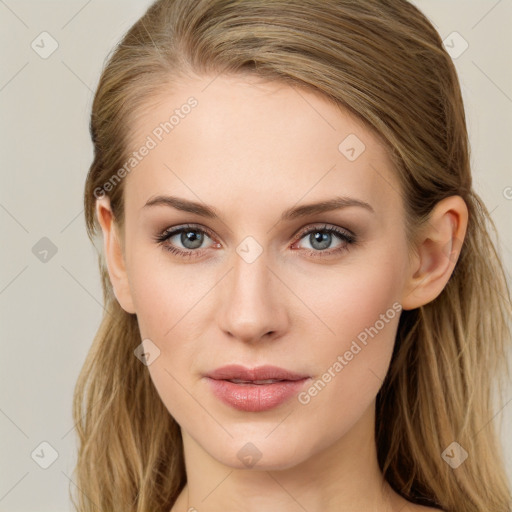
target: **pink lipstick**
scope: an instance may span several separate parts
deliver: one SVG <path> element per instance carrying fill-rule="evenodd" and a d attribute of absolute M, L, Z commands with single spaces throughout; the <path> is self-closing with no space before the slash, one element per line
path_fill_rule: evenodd
<path fill-rule="evenodd" d="M 227 365 L 219 368 L 205 375 L 215 396 L 228 405 L 245 412 L 259 412 L 271 409 L 278 406 L 297 394 L 308 380 L 310 380 L 310 376 L 296 373 L 274 366 L 262 366 L 251 369 L 238 365 Z"/>

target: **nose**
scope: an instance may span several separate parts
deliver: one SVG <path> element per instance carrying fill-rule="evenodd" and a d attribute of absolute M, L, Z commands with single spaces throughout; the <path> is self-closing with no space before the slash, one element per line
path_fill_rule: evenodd
<path fill-rule="evenodd" d="M 286 306 L 287 302 L 286 293 L 291 294 L 277 276 L 277 272 L 270 267 L 267 256 L 264 251 L 255 261 L 248 262 L 235 253 L 233 260 L 233 268 L 226 277 L 220 306 L 217 313 L 218 322 L 221 330 L 231 337 L 246 343 L 256 343 L 270 339 L 274 340 L 282 336 L 288 327 L 289 319 Z"/>

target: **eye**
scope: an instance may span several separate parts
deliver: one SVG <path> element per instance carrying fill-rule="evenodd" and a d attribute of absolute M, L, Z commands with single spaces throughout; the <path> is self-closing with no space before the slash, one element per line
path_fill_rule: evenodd
<path fill-rule="evenodd" d="M 302 232 L 297 242 L 292 245 L 294 249 L 303 238 L 310 244 L 311 249 L 304 249 L 308 255 L 315 257 L 322 257 L 335 254 L 348 250 L 349 246 L 356 243 L 356 238 L 354 234 L 347 230 L 334 226 L 323 225 L 312 228 L 305 232 Z M 168 229 L 155 237 L 155 241 L 159 244 L 163 246 L 165 250 L 182 257 L 196 257 L 201 256 L 204 250 L 208 248 L 202 246 L 206 239 L 212 240 L 213 234 L 208 230 L 192 225 L 186 225 L 178 228 Z M 209 247 L 220 247 L 219 243 L 213 242 Z M 338 244 L 332 249 L 333 241 L 338 238 Z"/>
<path fill-rule="evenodd" d="M 162 245 L 165 249 L 174 254 L 185 257 L 195 257 L 201 255 L 204 248 L 198 250 L 201 246 L 206 238 L 211 239 L 210 232 L 198 227 L 191 225 L 187 225 L 174 229 L 166 230 L 155 238 L 156 242 Z M 183 249 L 176 247 L 178 243 L 182 245 Z M 216 246 L 220 246 L 220 244 L 213 243 Z"/>
<path fill-rule="evenodd" d="M 324 225 L 323 227 L 318 226 L 301 233 L 298 241 L 305 239 L 310 245 L 311 249 L 306 248 L 306 252 L 313 257 L 322 257 L 335 254 L 348 250 L 349 246 L 356 243 L 356 238 L 354 234 L 347 230 L 333 226 Z M 333 241 L 336 237 L 339 243 L 332 249 Z M 298 245 L 295 242 L 294 246 Z"/>

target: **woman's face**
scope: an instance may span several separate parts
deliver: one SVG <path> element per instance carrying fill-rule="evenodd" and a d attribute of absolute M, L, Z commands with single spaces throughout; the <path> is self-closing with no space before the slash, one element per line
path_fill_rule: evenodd
<path fill-rule="evenodd" d="M 148 371 L 164 404 L 196 447 L 227 466 L 242 468 L 257 462 L 259 467 L 276 469 L 293 466 L 332 446 L 352 430 L 371 422 L 375 398 L 387 372 L 396 334 L 408 265 L 404 212 L 398 183 L 384 148 L 367 128 L 316 94 L 278 83 L 264 83 L 251 78 L 222 76 L 186 80 L 136 120 L 133 150 L 138 152 L 125 181 L 125 260 L 130 299 L 119 299 L 134 306 L 148 358 Z M 240 365 L 249 370 L 270 364 L 304 378 L 293 383 L 281 374 L 250 373 L 237 375 L 243 381 L 285 378 L 283 383 L 232 383 L 207 377 L 225 365 Z M 337 207 L 310 206 L 337 201 Z M 216 374 L 227 379 L 235 374 Z"/>

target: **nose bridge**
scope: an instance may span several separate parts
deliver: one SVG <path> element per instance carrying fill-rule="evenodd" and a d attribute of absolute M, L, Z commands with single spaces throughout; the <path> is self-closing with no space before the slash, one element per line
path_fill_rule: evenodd
<path fill-rule="evenodd" d="M 283 301 L 278 298 L 279 292 L 272 272 L 268 254 L 252 237 L 247 237 L 236 249 L 236 254 L 233 254 L 233 269 L 228 280 L 229 284 L 225 294 L 220 315 L 221 328 L 226 332 L 237 338 L 247 341 L 256 341 L 266 335 L 277 336 L 284 328 L 286 317 Z"/>
<path fill-rule="evenodd" d="M 234 258 L 233 281 L 233 292 L 240 298 L 254 300 L 264 295 L 269 295 L 271 290 L 269 281 L 270 277 L 268 253 L 264 253 L 256 254 L 254 247 L 247 246 L 247 244 L 241 244 L 237 249 L 237 254 Z"/>

